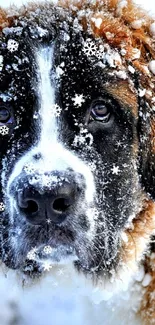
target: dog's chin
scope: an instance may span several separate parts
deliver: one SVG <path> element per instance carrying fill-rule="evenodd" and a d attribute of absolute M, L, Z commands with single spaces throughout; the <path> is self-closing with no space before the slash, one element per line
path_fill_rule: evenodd
<path fill-rule="evenodd" d="M 54 247 L 46 245 L 41 245 L 36 248 L 36 247 L 30 251 L 27 255 L 26 259 L 25 259 L 21 268 L 20 268 L 23 273 L 27 275 L 32 277 L 39 276 L 43 273 L 48 271 L 52 272 L 52 268 L 53 269 L 58 266 L 58 267 L 62 267 L 67 265 L 68 264 L 74 264 L 74 262 L 78 261 L 78 255 L 77 257 L 76 251 L 73 246 L 65 245 L 59 245 L 58 247 Z"/>

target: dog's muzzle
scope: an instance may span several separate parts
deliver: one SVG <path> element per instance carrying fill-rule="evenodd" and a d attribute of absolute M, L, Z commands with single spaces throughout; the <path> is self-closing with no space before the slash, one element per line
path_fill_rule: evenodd
<path fill-rule="evenodd" d="M 84 182 L 81 182 L 81 185 L 77 183 L 73 176 L 63 175 L 63 178 L 60 172 L 55 172 L 56 177 L 57 181 L 49 183 L 48 186 L 42 184 L 41 179 L 43 179 L 45 175 L 41 176 L 39 181 L 37 181 L 37 176 L 34 177 L 36 182 L 32 183 L 32 178 L 24 175 L 19 175 L 18 179 L 16 179 L 16 192 L 15 196 L 18 210 L 21 215 L 24 215 L 27 221 L 35 225 L 40 225 L 46 222 L 58 224 L 62 223 L 67 217 L 67 215 L 73 213 L 82 194 L 84 194 Z M 50 180 L 51 176 L 52 175 L 48 175 Z"/>

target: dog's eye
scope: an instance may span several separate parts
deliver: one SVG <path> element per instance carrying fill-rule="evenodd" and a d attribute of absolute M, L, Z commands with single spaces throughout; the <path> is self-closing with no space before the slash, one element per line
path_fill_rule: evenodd
<path fill-rule="evenodd" d="M 3 123 L 7 123 L 9 121 L 10 117 L 10 113 L 8 109 L 4 106 L 0 107 L 0 122 Z"/>
<path fill-rule="evenodd" d="M 105 123 L 109 121 L 110 116 L 111 112 L 110 110 L 110 106 L 109 104 L 104 102 L 103 100 L 99 100 L 99 101 L 94 102 L 91 107 L 91 117 L 95 120 L 100 121 Z"/>

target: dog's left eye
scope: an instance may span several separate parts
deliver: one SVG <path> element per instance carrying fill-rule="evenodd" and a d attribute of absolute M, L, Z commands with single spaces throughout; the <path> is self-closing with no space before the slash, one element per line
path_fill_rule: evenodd
<path fill-rule="evenodd" d="M 0 122 L 3 123 L 7 123 L 9 120 L 11 116 L 9 111 L 5 106 L 1 106 L 3 107 L 0 107 Z"/>
<path fill-rule="evenodd" d="M 96 101 L 92 104 L 91 109 L 91 117 L 95 120 L 100 121 L 105 123 L 108 122 L 111 114 L 110 107 L 109 103 L 106 103 L 102 100 L 98 100 L 100 101 Z"/>

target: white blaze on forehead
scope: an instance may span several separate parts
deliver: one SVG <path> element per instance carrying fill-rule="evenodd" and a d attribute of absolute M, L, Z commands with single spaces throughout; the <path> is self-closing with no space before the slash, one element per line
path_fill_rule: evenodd
<path fill-rule="evenodd" d="M 50 47 L 41 47 L 36 54 L 38 85 L 36 92 L 37 96 L 38 96 L 40 121 L 39 121 L 40 130 L 36 129 L 40 134 L 36 134 L 38 139 L 37 145 L 30 148 L 19 160 L 16 164 L 10 177 L 8 183 L 7 190 L 8 194 L 10 186 L 15 179 L 15 178 L 19 176 L 25 168 L 29 170 L 28 165 L 33 166 L 31 174 L 34 175 L 34 179 L 43 187 L 48 180 L 46 176 L 47 172 L 51 175 L 56 171 L 61 173 L 61 171 L 66 172 L 69 168 L 74 171 L 75 175 L 80 174 L 84 177 L 86 185 L 85 197 L 87 202 L 93 201 L 95 189 L 93 175 L 88 165 L 71 150 L 65 148 L 63 143 L 58 140 L 59 130 L 59 119 L 52 113 L 55 106 L 55 94 L 54 73 L 52 69 L 54 48 L 54 44 Z M 42 158 L 36 161 L 33 156 L 39 153 Z M 52 72 L 53 74 L 53 78 L 51 78 Z M 35 178 L 36 174 L 38 178 Z"/>
<path fill-rule="evenodd" d="M 51 142 L 56 142 L 57 134 L 57 127 L 56 118 L 53 113 L 52 111 L 54 107 L 55 103 L 55 91 L 54 84 L 51 84 L 51 75 L 52 65 L 53 59 L 54 45 L 50 47 L 42 47 L 38 52 L 36 56 L 37 60 L 38 68 L 38 72 L 37 70 L 39 80 L 38 91 L 38 92 L 40 111 L 39 111 L 41 119 L 41 128 L 40 143 L 40 147 L 44 148 L 51 144 Z"/>

